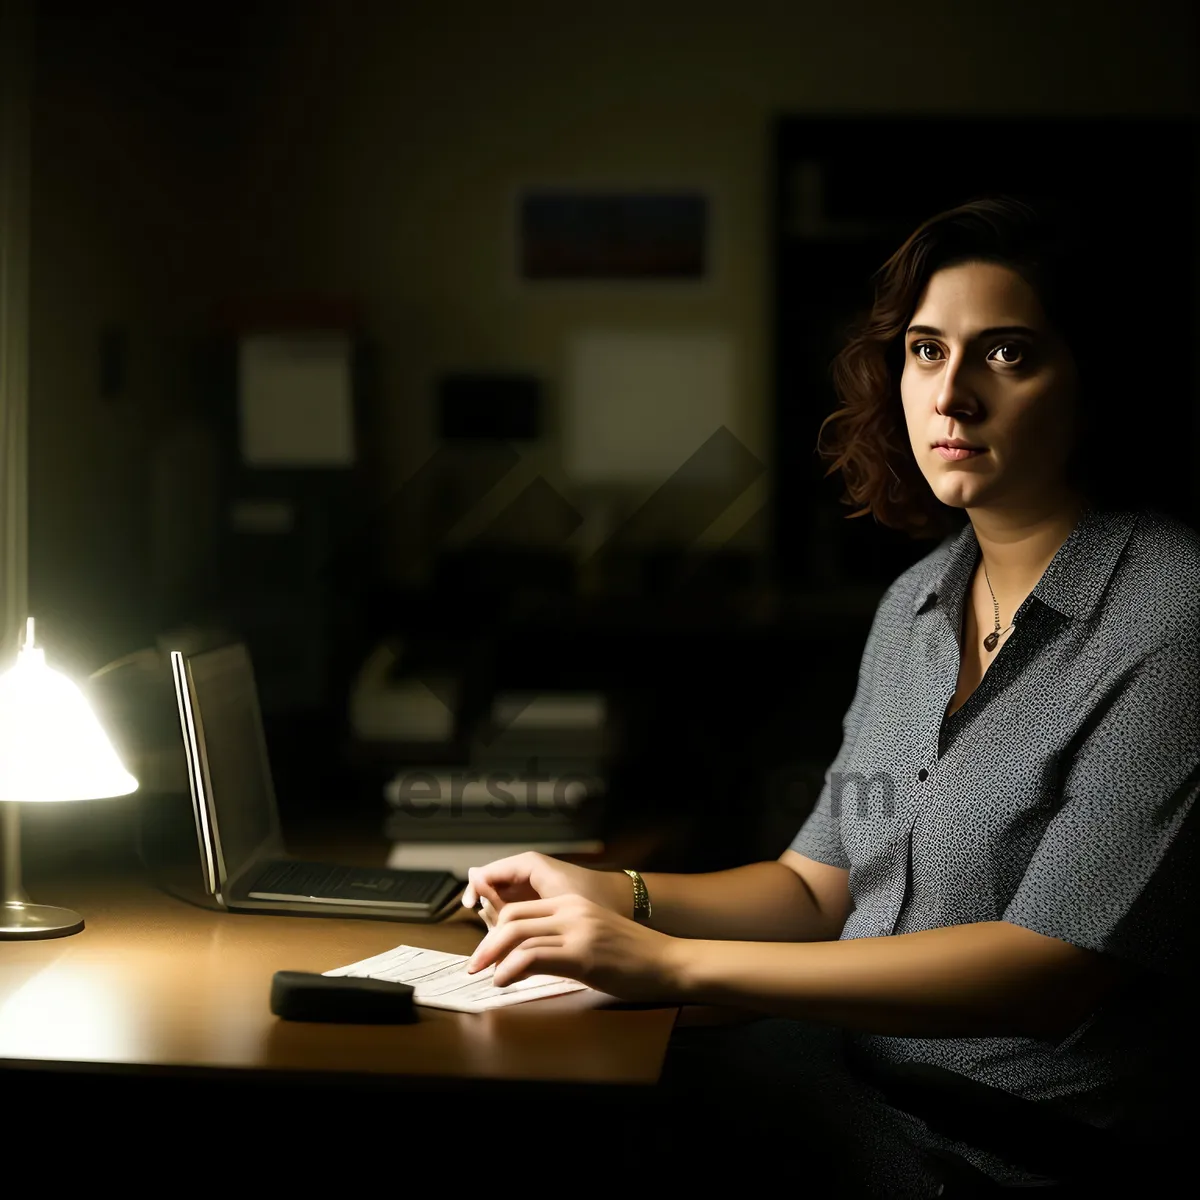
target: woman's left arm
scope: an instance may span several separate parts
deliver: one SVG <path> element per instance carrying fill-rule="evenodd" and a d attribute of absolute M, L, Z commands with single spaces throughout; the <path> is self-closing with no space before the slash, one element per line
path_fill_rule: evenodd
<path fill-rule="evenodd" d="M 508 906 L 471 957 L 470 970 L 497 964 L 494 982 L 502 986 L 534 974 L 566 975 L 622 999 L 720 1005 L 900 1036 L 950 1036 L 1020 1035 L 1058 1039 L 1077 1026 L 1121 977 L 1123 968 L 1111 958 L 1000 920 L 891 936 L 804 943 L 710 941 L 669 937 L 572 895 Z"/>
<path fill-rule="evenodd" d="M 682 994 L 691 1002 L 738 1006 L 870 1032 L 900 1036 L 1025 1036 L 1060 1040 L 1098 1007 L 1107 992 L 1123 978 L 1127 969 L 1115 959 L 1003 921 L 992 921 L 882 937 L 790 945 L 696 942 L 680 946 L 673 954 Z"/>

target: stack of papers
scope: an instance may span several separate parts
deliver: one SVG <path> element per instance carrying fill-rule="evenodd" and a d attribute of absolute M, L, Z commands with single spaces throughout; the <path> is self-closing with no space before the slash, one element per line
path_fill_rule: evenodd
<path fill-rule="evenodd" d="M 543 730 L 591 730 L 604 728 L 607 723 L 607 703 L 604 695 L 593 693 L 505 693 L 495 697 L 492 706 L 492 718 L 500 729 Z"/>
<path fill-rule="evenodd" d="M 598 839 L 566 839 L 559 841 L 497 842 L 415 842 L 397 843 L 390 848 L 386 865 L 393 870 L 445 870 L 466 881 L 470 867 L 478 867 L 529 850 L 536 851 L 552 857 L 564 855 L 598 855 L 604 853 L 605 843 Z"/>
<path fill-rule="evenodd" d="M 326 976 L 368 977 L 409 984 L 414 987 L 414 1003 L 422 1006 L 464 1012 L 478 1012 L 551 996 L 589 989 L 583 983 L 554 976 L 538 975 L 504 987 L 498 987 L 492 983 L 494 967 L 469 975 L 465 968 L 469 956 L 459 955 L 400 945 L 388 951 L 352 964 L 324 972 Z"/>

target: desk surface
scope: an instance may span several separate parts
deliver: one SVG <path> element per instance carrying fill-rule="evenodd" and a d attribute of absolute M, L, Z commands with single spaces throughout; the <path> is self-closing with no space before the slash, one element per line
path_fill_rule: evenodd
<path fill-rule="evenodd" d="M 133 871 L 121 876 L 101 875 L 30 888 L 35 901 L 73 907 L 84 915 L 86 928 L 72 937 L 32 942 L 0 941 L 0 1066 L 80 1066 L 102 1070 L 296 1072 L 328 1078 L 434 1077 L 452 1080 L 504 1080 L 645 1085 L 656 1082 L 676 1013 L 674 1009 L 621 1009 L 578 993 L 470 1016 L 422 1008 L 420 1022 L 405 1026 L 318 1025 L 280 1021 L 268 1011 L 271 977 L 277 969 L 323 971 L 405 943 L 459 953 L 469 953 L 481 936 L 482 926 L 465 912 L 437 925 L 209 912 L 163 894 Z"/>

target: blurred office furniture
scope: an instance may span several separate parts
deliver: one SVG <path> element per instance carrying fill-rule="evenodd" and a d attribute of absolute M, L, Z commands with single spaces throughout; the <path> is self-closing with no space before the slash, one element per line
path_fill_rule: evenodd
<path fill-rule="evenodd" d="M 530 753 L 589 756 L 591 732 L 568 727 L 600 712 L 594 698 L 602 697 L 610 735 L 604 745 L 602 837 L 636 827 L 656 830 L 651 869 L 699 869 L 776 855 L 789 844 L 819 793 L 825 771 L 840 745 L 840 723 L 851 698 L 862 648 L 879 593 L 868 587 L 789 597 L 764 584 L 756 557 L 745 552 L 655 552 L 628 555 L 638 587 L 629 593 L 597 594 L 550 585 L 526 589 L 518 598 L 497 588 L 485 602 L 456 589 L 379 590 L 368 607 L 373 623 L 396 630 L 407 660 L 390 668 L 428 705 L 431 687 L 452 664 L 458 702 L 453 739 L 421 744 L 353 739 L 352 754 L 377 797 L 403 772 L 423 765 L 437 774 L 443 798 L 455 772 L 501 770 Z M 532 728 L 557 696 L 565 727 L 552 733 Z M 523 698 L 545 697 L 543 706 L 530 706 L 503 739 L 495 735 Z M 457 552 L 453 580 L 468 579 L 465 554 Z"/>
<path fill-rule="evenodd" d="M 458 709 L 463 686 L 461 675 L 444 669 L 418 673 L 406 672 L 403 665 L 404 648 L 396 641 L 384 641 L 372 649 L 354 677 L 350 697 L 350 726 L 356 739 L 362 743 L 391 747 L 396 754 L 428 751 L 440 758 L 455 741 Z"/>
<path fill-rule="evenodd" d="M 247 643 L 257 665 L 265 719 L 285 723 L 327 712 L 341 700 L 364 573 L 362 560 L 348 553 L 366 518 L 363 421 L 373 396 L 374 354 L 351 305 L 338 301 L 298 300 L 231 301 L 216 314 L 213 334 L 198 351 L 196 376 L 200 405 L 217 447 L 218 473 L 213 581 L 202 613 L 176 612 L 163 619 L 176 623 L 202 618 L 219 624 Z"/>
<path fill-rule="evenodd" d="M 465 857 L 476 863 L 500 856 L 493 848 L 539 849 L 546 853 L 598 853 L 603 847 L 601 836 L 607 765 L 613 752 L 612 726 L 604 696 L 593 692 L 491 694 L 483 705 L 463 705 L 472 684 L 469 665 L 447 671 L 445 662 L 407 660 L 402 646 L 394 640 L 375 647 L 356 675 L 350 698 L 350 729 L 358 747 L 372 754 L 375 777 L 382 778 L 380 820 L 393 848 L 394 864 L 433 862 L 440 853 L 451 868 Z"/>
<path fill-rule="evenodd" d="M 394 847 L 389 862 L 399 866 L 436 861 L 440 853 L 450 870 L 459 862 L 479 864 L 527 849 L 549 854 L 600 854 L 604 848 L 604 808 L 614 739 L 605 696 L 596 692 L 500 693 L 494 696 L 486 716 L 472 727 L 466 764 L 434 772 L 410 768 L 400 770 L 384 789 L 390 812 L 384 828 Z"/>

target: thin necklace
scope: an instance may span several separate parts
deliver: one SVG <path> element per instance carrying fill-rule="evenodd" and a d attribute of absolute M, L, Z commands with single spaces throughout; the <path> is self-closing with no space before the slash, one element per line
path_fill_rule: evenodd
<path fill-rule="evenodd" d="M 993 631 L 984 637 L 983 646 L 989 652 L 994 651 L 1001 637 L 1014 627 L 1015 620 L 1002 630 L 1000 625 L 999 608 L 987 571 L 985 561 L 983 567 L 986 582 L 993 601 L 995 626 Z"/>

